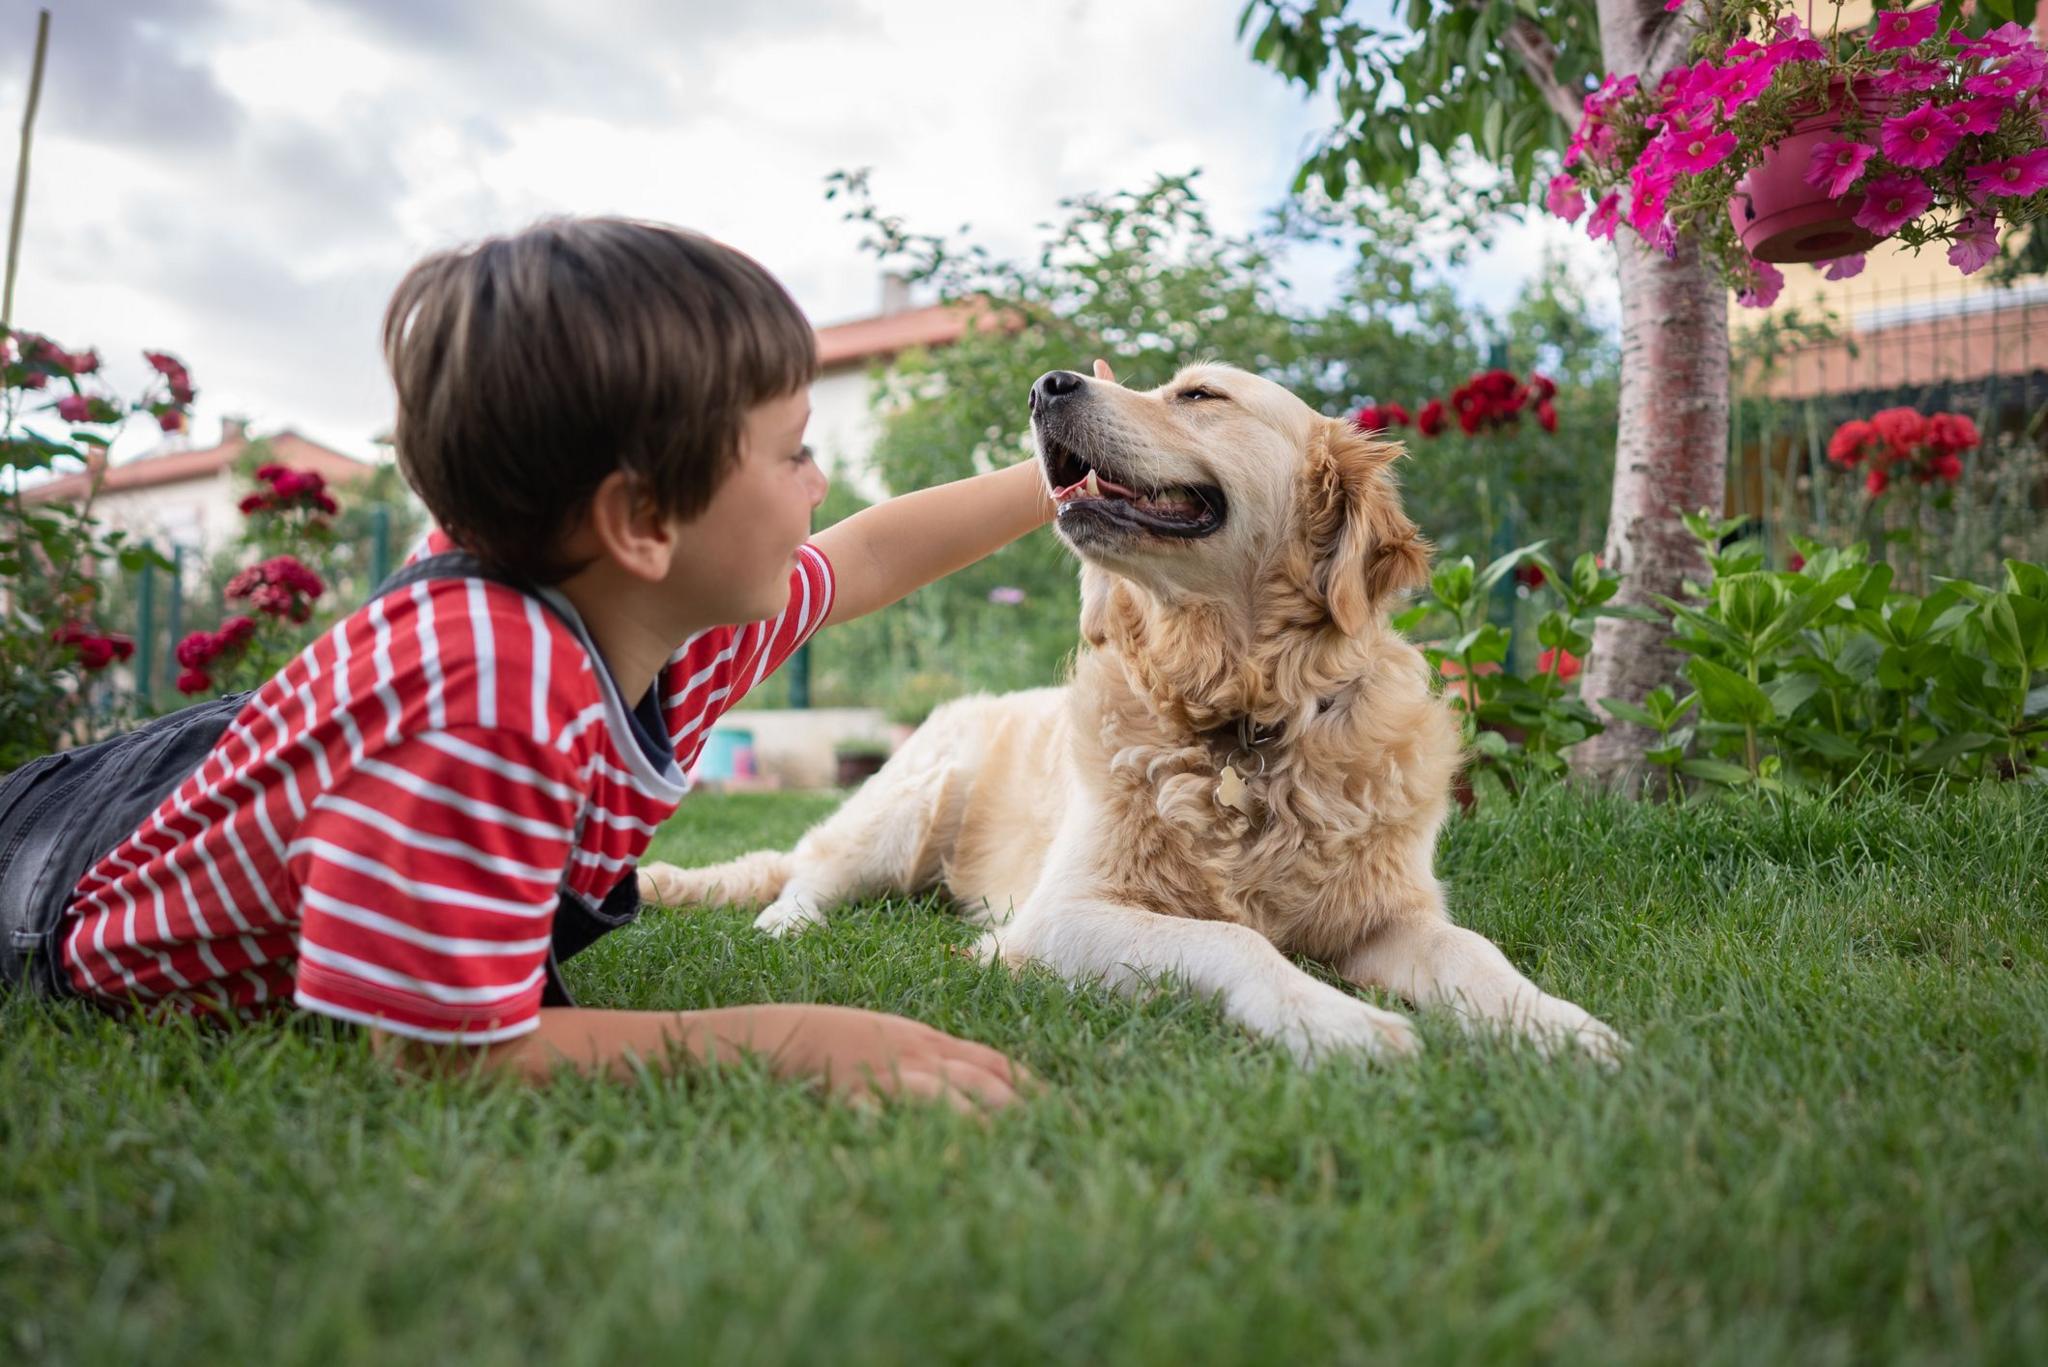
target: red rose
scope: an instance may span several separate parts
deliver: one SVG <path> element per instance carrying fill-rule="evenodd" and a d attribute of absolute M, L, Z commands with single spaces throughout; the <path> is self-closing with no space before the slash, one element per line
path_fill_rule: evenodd
<path fill-rule="evenodd" d="M 1514 573 L 1517 582 L 1533 591 L 1540 588 L 1547 582 L 1545 574 L 1540 566 L 1532 562 L 1526 562 L 1517 566 Z"/>
<path fill-rule="evenodd" d="M 102 669 L 113 660 L 112 643 L 104 637 L 89 636 L 76 644 L 80 666 L 90 672 Z"/>
<path fill-rule="evenodd" d="M 1927 422 L 1927 442 L 1942 453 L 1957 453 L 1971 449 L 1979 445 L 1980 437 L 1974 422 L 1967 416 L 1945 412 L 1935 414 Z"/>
<path fill-rule="evenodd" d="M 253 493 L 244 497 L 238 504 L 239 511 L 246 515 L 265 509 L 270 505 L 268 497 L 260 493 Z"/>
<path fill-rule="evenodd" d="M 1865 484 L 1866 491 L 1872 498 L 1881 495 L 1887 490 L 1889 482 L 1889 475 L 1883 469 L 1873 468 L 1867 474 Z"/>
<path fill-rule="evenodd" d="M 1908 457 L 1913 448 L 1923 443 L 1927 437 L 1927 419 L 1912 408 L 1898 407 L 1880 411 L 1869 420 L 1876 434 L 1890 449 L 1891 459 L 1903 459 Z"/>
<path fill-rule="evenodd" d="M 255 635 L 258 629 L 258 624 L 254 619 L 244 615 L 236 615 L 223 622 L 219 634 L 225 646 L 230 648 L 240 645 Z"/>
<path fill-rule="evenodd" d="M 1923 474 L 1923 482 L 1938 481 L 1945 483 L 1953 483 L 1960 479 L 1963 472 L 1963 467 L 1960 456 L 1951 451 L 1944 451 L 1934 456 L 1928 461 Z"/>
<path fill-rule="evenodd" d="M 69 395 L 60 399 L 57 405 L 57 411 L 60 418 L 67 422 L 78 423 L 90 421 L 92 412 L 92 402 L 89 397 L 82 395 Z"/>
<path fill-rule="evenodd" d="M 1555 382 L 1541 373 L 1532 372 L 1530 379 L 1530 386 L 1537 401 L 1539 402 L 1550 399 L 1555 395 L 1557 388 Z"/>
<path fill-rule="evenodd" d="M 132 658 L 135 648 L 133 639 L 123 634 L 110 634 L 105 638 L 111 647 L 116 658 L 124 662 Z"/>
<path fill-rule="evenodd" d="M 174 433 L 183 430 L 186 425 L 186 418 L 184 413 L 176 409 L 167 409 L 158 416 L 160 428 L 167 433 Z"/>
<path fill-rule="evenodd" d="M 89 349 L 83 352 L 69 354 L 67 358 L 67 366 L 74 374 L 83 375 L 97 372 L 101 364 L 101 359 L 95 350 Z"/>
<path fill-rule="evenodd" d="M 1846 469 L 1854 467 L 1863 459 L 1866 448 L 1877 436 L 1871 423 L 1861 420 L 1852 420 L 1841 424 L 1830 440 L 1827 452 L 1828 460 Z"/>
<path fill-rule="evenodd" d="M 1789 569 L 1796 573 L 1805 569 L 1806 561 L 1802 554 L 1795 552 L 1789 558 Z"/>
<path fill-rule="evenodd" d="M 1581 671 L 1581 660 L 1569 652 L 1553 648 L 1539 653 L 1537 665 L 1540 672 L 1548 674 L 1555 668 L 1555 675 L 1561 681 L 1567 681 L 1577 676 Z"/>
<path fill-rule="evenodd" d="M 1436 437 L 1444 430 L 1446 423 L 1444 406 L 1441 400 L 1433 399 L 1423 406 L 1416 419 L 1418 429 L 1424 437 Z"/>
<path fill-rule="evenodd" d="M 1557 417 L 1554 407 L 1547 397 L 1538 401 L 1535 407 L 1535 413 L 1538 423 L 1546 433 L 1554 433 L 1557 429 Z"/>
<path fill-rule="evenodd" d="M 178 676 L 175 687 L 181 693 L 189 695 L 207 691 L 213 686 L 210 677 L 200 668 L 187 668 Z"/>
<path fill-rule="evenodd" d="M 1481 423 L 1481 415 L 1477 409 L 1465 408 L 1460 410 L 1458 419 L 1461 430 L 1467 435 L 1475 435 L 1479 430 Z"/>

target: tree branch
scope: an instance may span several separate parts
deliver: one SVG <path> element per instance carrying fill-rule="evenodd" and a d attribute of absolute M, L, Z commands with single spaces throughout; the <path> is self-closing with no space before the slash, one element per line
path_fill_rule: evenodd
<path fill-rule="evenodd" d="M 1582 99 L 1559 82 L 1556 76 L 1556 48 L 1539 24 L 1525 16 L 1517 16 L 1503 35 L 1504 44 L 1520 61 L 1525 73 L 1536 87 L 1547 105 L 1570 128 L 1576 127 L 1583 113 Z"/>
<path fill-rule="evenodd" d="M 1683 58 L 1697 28 L 1689 8 L 1664 16 L 1653 31 L 1645 48 L 1645 57 L 1638 74 L 1645 88 L 1652 87 Z"/>

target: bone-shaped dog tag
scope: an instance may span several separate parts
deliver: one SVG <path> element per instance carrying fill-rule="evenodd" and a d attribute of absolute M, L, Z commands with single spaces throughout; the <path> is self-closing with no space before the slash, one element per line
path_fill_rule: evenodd
<path fill-rule="evenodd" d="M 1215 793 L 1218 801 L 1248 816 L 1251 811 L 1251 802 L 1247 786 L 1233 764 L 1226 764 L 1220 774 Z"/>

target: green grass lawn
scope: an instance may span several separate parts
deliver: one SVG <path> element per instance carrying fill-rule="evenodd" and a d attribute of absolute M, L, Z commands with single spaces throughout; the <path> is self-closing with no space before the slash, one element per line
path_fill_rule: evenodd
<path fill-rule="evenodd" d="M 1822 1363 L 2048 1361 L 2048 804 L 2037 789 L 1862 806 L 1651 808 L 1547 797 L 1452 828 L 1441 857 L 1458 917 L 1495 938 L 1533 978 L 1615 1024 L 1637 1047 L 1620 1073 L 1552 1063 L 1425 1016 L 1425 1057 L 1390 1070 L 1340 1063 L 1307 1073 L 1178 993 L 1130 1002 L 962 960 L 963 928 L 919 905 L 872 905 L 794 944 L 755 938 L 742 914 L 651 915 L 572 965 L 585 1001 L 648 1008 L 813 998 L 900 1010 L 1017 1053 L 1053 1085 L 986 1128 L 935 1109 L 849 1114 L 751 1069 L 622 1087 L 569 1081 L 544 1094 L 476 1081 L 397 1082 L 350 1036 L 306 1024 L 216 1035 L 7 1003 L 0 1019 L 0 1361 L 528 1362 L 1248 1361 Z M 690 800 L 655 853 L 688 862 L 791 839 L 831 804 L 815 797 Z"/>

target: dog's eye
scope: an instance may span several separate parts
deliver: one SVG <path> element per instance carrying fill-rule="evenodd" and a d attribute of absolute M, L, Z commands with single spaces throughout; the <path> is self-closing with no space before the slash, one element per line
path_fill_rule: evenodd
<path fill-rule="evenodd" d="M 1228 397 L 1217 392 L 1201 386 L 1194 386 L 1179 392 L 1178 399 L 1194 401 L 1201 400 L 1221 400 Z"/>

